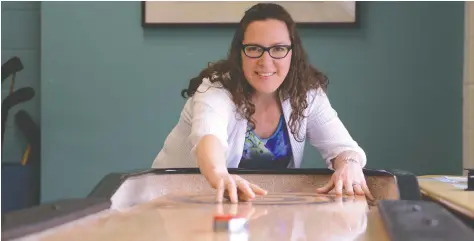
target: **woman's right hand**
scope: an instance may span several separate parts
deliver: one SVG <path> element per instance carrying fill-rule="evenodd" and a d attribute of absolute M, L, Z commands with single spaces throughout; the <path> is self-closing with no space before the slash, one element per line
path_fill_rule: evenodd
<path fill-rule="evenodd" d="M 228 198 L 233 203 L 237 203 L 238 200 L 247 201 L 252 200 L 257 195 L 266 195 L 267 192 L 260 187 L 252 183 L 251 183 L 237 175 L 232 175 L 228 173 L 225 163 L 225 156 L 222 150 L 222 146 L 218 138 L 212 135 L 205 135 L 200 141 L 196 148 L 196 153 L 198 161 L 198 164 L 200 171 L 204 176 L 212 187 L 217 190 L 217 196 L 216 198 L 218 202 L 222 202 L 223 196 L 227 193 Z"/>
<path fill-rule="evenodd" d="M 228 198 L 232 203 L 236 203 L 239 201 L 250 201 L 254 199 L 258 195 L 266 195 L 267 191 L 255 184 L 249 182 L 243 178 L 237 175 L 233 175 L 228 173 L 214 173 L 207 179 L 211 182 L 210 184 L 217 190 L 216 195 L 216 202 L 221 203 L 224 197 Z"/>

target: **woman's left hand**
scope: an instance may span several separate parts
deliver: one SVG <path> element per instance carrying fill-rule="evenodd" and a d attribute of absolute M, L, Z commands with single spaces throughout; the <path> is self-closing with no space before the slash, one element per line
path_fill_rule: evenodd
<path fill-rule="evenodd" d="M 366 182 L 365 177 L 363 173 L 362 168 L 357 162 L 339 161 L 339 163 L 334 163 L 335 171 L 332 176 L 330 181 L 324 186 L 315 190 L 319 193 L 327 193 L 335 189 L 335 194 L 342 195 L 344 188 L 346 195 L 364 195 L 371 200 L 375 200 L 371 194 Z"/>

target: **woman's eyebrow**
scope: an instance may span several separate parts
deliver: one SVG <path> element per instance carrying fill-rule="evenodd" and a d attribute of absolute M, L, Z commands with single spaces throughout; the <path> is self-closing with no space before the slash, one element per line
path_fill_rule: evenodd
<path fill-rule="evenodd" d="M 276 42 L 269 45 L 268 45 L 268 47 L 272 46 L 281 45 L 292 45 L 290 44 L 289 44 L 285 41 L 279 41 L 281 42 Z M 260 46 L 267 47 L 267 46 L 264 46 L 264 45 L 253 42 L 247 42 L 243 44 L 248 45 L 256 45 Z"/>
<path fill-rule="evenodd" d="M 290 45 L 285 41 L 280 41 L 282 42 L 277 42 L 272 44 L 271 46 L 278 45 Z"/>

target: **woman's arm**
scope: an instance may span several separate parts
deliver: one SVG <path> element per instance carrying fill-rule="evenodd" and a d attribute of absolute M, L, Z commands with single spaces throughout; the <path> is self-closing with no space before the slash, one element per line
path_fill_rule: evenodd
<path fill-rule="evenodd" d="M 356 160 L 362 168 L 366 165 L 366 155 L 364 151 L 351 136 L 339 118 L 336 111 L 332 107 L 325 92 L 321 89 L 318 89 L 313 95 L 312 103 L 310 105 L 307 127 L 307 136 L 310 143 L 318 149 L 330 169 L 334 169 L 340 166 L 340 164 L 349 161 Z"/>
<path fill-rule="evenodd" d="M 191 155 L 192 154 L 201 172 L 211 186 L 217 190 L 216 199 L 221 202 L 226 190 L 231 202 L 237 202 L 239 199 L 244 200 L 251 200 L 257 195 L 265 195 L 266 191 L 258 186 L 236 175 L 230 175 L 227 170 L 228 128 L 229 123 L 235 114 L 235 108 L 230 93 L 215 84 L 211 83 L 206 78 L 193 97 L 192 101 L 193 107 L 191 132 L 190 139 L 193 146 Z"/>
<path fill-rule="evenodd" d="M 207 172 L 213 170 L 217 170 L 221 171 L 226 170 L 227 163 L 226 158 L 228 145 L 227 141 L 228 137 L 228 124 L 234 108 L 230 95 L 225 89 L 221 88 L 219 83 L 210 83 L 208 79 L 205 79 L 192 98 L 192 111 L 190 140 L 193 147 L 191 153 L 196 163 L 202 171 Z"/>
<path fill-rule="evenodd" d="M 334 189 L 337 194 L 343 194 L 343 188 L 348 195 L 358 194 L 363 195 L 372 200 L 373 198 L 367 185 L 362 169 L 366 164 L 366 156 L 363 150 L 352 138 L 338 117 L 336 111 L 332 108 L 326 95 L 322 90 L 318 90 L 315 96 L 314 100 L 311 104 L 308 122 L 307 135 L 311 144 L 317 148 L 321 153 L 329 168 L 335 170 L 329 182 L 324 186 L 317 189 L 317 192 L 326 193 Z"/>
<path fill-rule="evenodd" d="M 195 154 L 197 159 L 197 163 L 199 168 L 201 172 L 206 178 L 209 183 L 213 188 L 217 188 L 219 180 L 214 180 L 218 176 L 223 175 L 228 173 L 226 163 L 226 159 L 224 151 L 219 139 L 214 135 L 210 134 L 202 137 L 196 147 Z"/>

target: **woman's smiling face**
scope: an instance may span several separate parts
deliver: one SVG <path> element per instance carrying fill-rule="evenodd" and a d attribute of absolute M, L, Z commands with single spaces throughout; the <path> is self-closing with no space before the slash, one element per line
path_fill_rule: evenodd
<path fill-rule="evenodd" d="M 288 29 L 285 22 L 272 19 L 251 22 L 244 33 L 243 44 L 246 50 L 241 53 L 243 73 L 249 83 L 257 92 L 267 94 L 273 94 L 284 81 L 289 71 L 291 63 L 292 52 L 290 48 L 291 42 Z M 267 48 L 274 47 L 268 51 L 265 51 L 261 47 Z"/>

